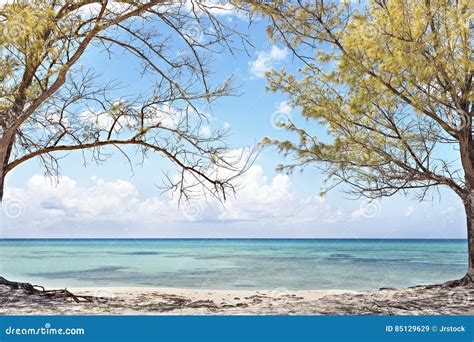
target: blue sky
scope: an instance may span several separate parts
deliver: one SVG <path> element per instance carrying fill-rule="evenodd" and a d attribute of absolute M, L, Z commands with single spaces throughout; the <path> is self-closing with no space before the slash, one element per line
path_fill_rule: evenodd
<path fill-rule="evenodd" d="M 343 187 L 337 188 L 321 199 L 319 194 L 324 176 L 315 168 L 308 168 L 304 172 L 291 175 L 279 175 L 274 171 L 277 164 L 285 160 L 272 149 L 264 149 L 242 182 L 243 186 L 237 198 L 229 200 L 223 207 L 216 203 L 197 200 L 180 207 L 155 185 L 160 184 L 161 170 L 169 168 L 169 163 L 154 155 L 141 166 L 136 166 L 132 173 L 127 162 L 118 155 L 100 165 L 91 164 L 84 168 L 81 152 L 71 153 L 63 160 L 59 182 L 43 177 L 43 171 L 36 160 L 26 162 L 9 174 L 2 220 L 1 237 L 261 237 L 368 238 L 372 237 L 407 238 L 465 238 L 465 222 L 460 201 L 448 191 L 441 189 L 441 196 L 436 196 L 434 201 L 421 203 L 399 196 L 372 202 L 350 199 L 342 192 Z M 264 135 L 279 138 L 289 137 L 288 133 L 276 128 L 272 121 L 277 116 L 290 117 L 314 130 L 314 123 L 305 123 L 298 118 L 298 109 L 289 107 L 285 95 L 266 92 L 266 80 L 262 76 L 264 71 L 284 66 L 292 71 L 298 66 L 288 50 L 267 40 L 264 22 L 251 25 L 249 33 L 256 48 L 249 50 L 250 57 L 244 53 L 233 56 L 225 53 L 217 55 L 212 65 L 216 72 L 212 77 L 216 83 L 233 74 L 242 96 L 222 99 L 212 107 L 210 127 L 230 127 L 230 144 L 237 149 L 255 145 Z M 102 54 L 90 50 L 82 61 L 102 71 L 107 78 L 120 79 L 130 93 L 145 90 L 148 83 L 137 78 L 137 69 L 132 59 L 125 55 L 109 60 Z M 229 15 L 221 18 L 238 24 L 244 31 L 248 24 L 235 16 Z M 323 128 L 316 128 L 316 132 L 323 132 Z"/>

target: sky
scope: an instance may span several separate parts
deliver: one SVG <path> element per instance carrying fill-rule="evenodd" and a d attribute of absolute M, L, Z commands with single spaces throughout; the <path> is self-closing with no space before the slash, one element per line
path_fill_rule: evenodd
<path fill-rule="evenodd" d="M 61 175 L 56 180 L 46 177 L 37 160 L 31 160 L 19 166 L 8 175 L 2 214 L 0 238 L 86 238 L 103 237 L 126 238 L 359 238 L 465 238 L 465 221 L 460 200 L 449 191 L 442 189 L 433 201 L 420 202 L 399 195 L 370 202 L 363 199 L 353 199 L 343 192 L 344 186 L 338 187 L 321 198 L 320 193 L 325 178 L 316 167 L 309 167 L 303 172 L 290 175 L 275 173 L 276 164 L 284 163 L 285 159 L 270 147 L 262 150 L 255 162 L 240 181 L 241 186 L 235 198 L 230 198 L 223 204 L 203 199 L 177 205 L 176 200 L 160 190 L 162 171 L 171 168 L 163 158 L 153 155 L 141 165 L 134 161 L 133 171 L 125 159 L 118 154 L 99 166 L 91 162 L 85 168 L 81 152 L 70 153 L 62 158 Z M 298 65 L 287 48 L 266 39 L 265 22 L 256 23 L 248 29 L 246 21 L 232 12 L 219 13 L 220 19 L 233 23 L 249 33 L 254 45 L 248 52 L 234 55 L 222 53 L 215 56 L 212 65 L 216 72 L 212 77 L 216 83 L 231 75 L 235 76 L 241 96 L 220 99 L 211 109 L 210 114 L 212 118 L 205 129 L 225 127 L 230 130 L 229 144 L 237 151 L 253 146 L 265 136 L 287 138 L 292 137 L 276 125 L 275 121 L 291 119 L 322 134 L 323 129 L 314 127 L 314 123 L 302 121 L 298 114 L 298 108 L 292 108 L 285 95 L 267 92 L 264 73 L 270 69 L 284 67 L 294 71 Z M 129 91 L 141 91 L 147 84 L 137 79 L 137 71 L 130 56 L 125 55 L 109 60 L 96 51 L 88 51 L 80 62 L 99 68 L 107 78 L 124 80 Z"/>

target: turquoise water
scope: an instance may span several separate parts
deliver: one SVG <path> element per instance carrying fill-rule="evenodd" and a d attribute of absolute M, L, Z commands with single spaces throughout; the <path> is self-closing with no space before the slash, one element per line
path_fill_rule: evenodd
<path fill-rule="evenodd" d="M 382 287 L 397 287 L 440 282 L 460 277 L 465 273 L 467 248 L 466 240 L 158 240 L 0 240 L 0 274 L 8 279 L 50 286 L 144 286 L 223 289 L 349 289 L 364 290 Z"/>

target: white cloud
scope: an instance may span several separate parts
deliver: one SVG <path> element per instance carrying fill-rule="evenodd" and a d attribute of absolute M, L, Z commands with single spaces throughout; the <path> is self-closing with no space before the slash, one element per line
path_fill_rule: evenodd
<path fill-rule="evenodd" d="M 260 165 L 253 165 L 240 181 L 240 190 L 237 198 L 229 198 L 224 207 L 212 200 L 196 200 L 177 208 L 176 199 L 159 195 L 159 189 L 154 193 L 145 194 L 129 181 L 121 179 L 105 179 L 97 177 L 78 180 L 63 176 L 57 185 L 41 175 L 34 175 L 21 186 L 7 186 L 1 212 L 0 237 L 206 237 L 343 237 L 347 238 L 376 237 L 408 238 L 423 237 L 465 237 L 462 207 L 427 207 L 422 211 L 414 204 L 412 213 L 409 206 L 399 206 L 401 210 L 390 211 L 391 206 L 387 204 L 382 208 L 377 201 L 338 202 L 330 203 L 326 197 L 303 195 L 297 194 L 289 176 L 285 175 L 267 176 Z M 405 209 L 413 224 L 401 226 L 399 220 Z M 354 203 L 358 208 L 354 212 Z"/>
<path fill-rule="evenodd" d="M 264 77 L 266 72 L 270 70 L 274 67 L 280 62 L 284 60 L 288 55 L 288 48 L 280 48 L 273 44 L 270 51 L 258 51 L 256 60 L 249 62 L 250 72 L 253 76 L 261 78 Z"/>
<path fill-rule="evenodd" d="M 281 113 L 288 114 L 292 112 L 293 111 L 293 107 L 291 105 L 289 101 L 282 101 L 277 104 L 277 108 L 276 112 Z"/>
<path fill-rule="evenodd" d="M 143 196 L 131 182 L 119 179 L 110 180 L 94 177 L 86 185 L 66 176 L 60 177 L 57 184 L 49 179 L 39 175 L 32 176 L 23 187 L 7 187 L 2 213 L 3 224 L 2 236 L 38 236 L 54 234 L 65 236 L 75 236 L 78 227 L 85 226 L 82 235 L 102 236 L 106 235 L 123 236 L 124 227 L 133 227 L 150 229 L 158 236 L 173 227 L 189 227 L 197 223 L 205 224 L 207 228 L 213 225 L 221 229 L 223 225 L 239 228 L 243 225 L 252 225 L 252 227 L 269 227 L 318 226 L 322 224 L 330 224 L 341 220 L 344 216 L 342 211 L 333 209 L 322 197 L 299 197 L 293 192 L 290 178 L 286 175 L 277 175 L 271 179 L 265 176 L 262 166 L 253 165 L 241 181 L 242 186 L 237 198 L 231 198 L 223 206 L 212 200 L 197 200 L 178 209 L 175 200 L 165 196 Z M 9 206 L 16 203 L 21 203 L 22 212 L 13 216 Z M 199 229 L 194 235 L 207 234 Z"/>
<path fill-rule="evenodd" d="M 259 224 L 268 225 L 273 227 L 277 226 L 310 225 L 317 226 L 322 224 L 333 223 L 343 218 L 342 212 L 333 208 L 321 196 L 307 197 L 299 197 L 294 193 L 292 184 L 290 178 L 286 175 L 277 175 L 270 180 L 265 175 L 262 167 L 254 164 L 243 178 L 242 183 L 246 185 L 240 191 L 236 200 L 232 200 L 225 204 L 226 209 L 221 211 L 218 219 L 245 222 L 250 220 L 254 224 Z"/>
<path fill-rule="evenodd" d="M 365 220 L 369 219 L 373 219 L 381 215 L 382 209 L 381 202 L 377 199 L 374 200 L 370 199 L 365 199 L 359 202 L 359 208 L 351 213 L 352 220 L 357 220 L 361 219 Z"/>
<path fill-rule="evenodd" d="M 209 138 L 212 134 L 212 130 L 209 126 L 205 125 L 200 128 L 200 135 L 206 138 Z"/>
<path fill-rule="evenodd" d="M 114 124 L 114 132 L 118 133 L 129 127 L 132 127 L 136 125 L 137 121 L 136 117 L 129 115 L 123 115 L 117 120 L 113 114 L 107 111 L 97 111 L 94 109 L 88 109 L 79 114 L 79 120 L 96 128 L 108 131 Z M 170 105 L 162 104 L 164 105 L 152 105 L 148 107 L 148 111 L 145 115 L 144 124 L 146 126 L 153 126 L 159 124 L 164 127 L 172 128 L 176 128 L 186 115 L 193 117 L 194 114 L 197 118 L 196 112 L 189 110 L 181 110 Z M 206 113 L 200 113 L 201 116 L 207 117 Z M 114 105 L 118 105 L 121 103 L 117 101 Z"/>

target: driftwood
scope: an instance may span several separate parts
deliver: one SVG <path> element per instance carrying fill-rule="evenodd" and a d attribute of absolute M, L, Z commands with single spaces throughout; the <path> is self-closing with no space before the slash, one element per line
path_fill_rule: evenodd
<path fill-rule="evenodd" d="M 93 302 L 95 298 L 91 296 L 81 296 L 75 295 L 66 289 L 54 290 L 45 290 L 44 286 L 34 285 L 27 283 L 10 281 L 0 276 L 0 285 L 6 286 L 13 290 L 23 290 L 27 294 L 47 297 L 53 299 L 72 299 L 75 303 L 86 302 Z"/>

